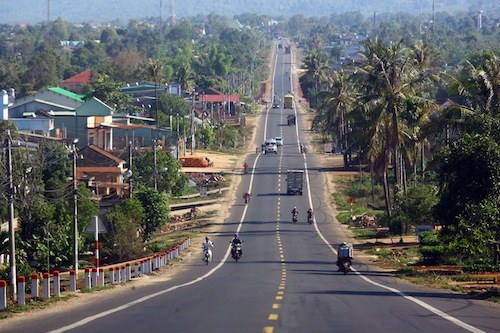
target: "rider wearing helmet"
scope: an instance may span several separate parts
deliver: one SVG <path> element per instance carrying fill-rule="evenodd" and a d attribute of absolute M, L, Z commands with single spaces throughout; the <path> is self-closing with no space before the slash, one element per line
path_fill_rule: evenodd
<path fill-rule="evenodd" d="M 232 247 L 231 251 L 239 245 L 240 247 L 240 257 L 242 254 L 241 246 L 242 242 L 237 233 L 236 234 L 235 232 L 234 237 L 231 242 Z"/>
<path fill-rule="evenodd" d="M 292 211 L 292 215 L 298 215 L 298 211 L 296 207 L 293 207 Z"/>
<path fill-rule="evenodd" d="M 350 260 L 354 259 L 353 258 L 353 248 L 352 244 L 348 243 L 345 241 L 339 244 L 337 251 L 337 265 L 340 271 L 340 267 L 341 261 L 342 259 L 347 258 Z"/>

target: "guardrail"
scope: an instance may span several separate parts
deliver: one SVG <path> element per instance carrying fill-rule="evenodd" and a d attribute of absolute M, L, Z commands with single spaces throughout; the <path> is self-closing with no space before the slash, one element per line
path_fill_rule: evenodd
<path fill-rule="evenodd" d="M 186 238 L 173 247 L 165 251 L 130 262 L 111 265 L 106 269 L 102 268 L 84 268 L 84 289 L 90 289 L 103 286 L 107 284 L 111 285 L 125 283 L 157 270 L 166 265 L 169 261 L 178 257 L 181 252 L 190 246 L 191 238 Z M 62 292 L 61 281 L 61 273 L 53 270 L 52 275 L 47 272 L 43 273 L 42 278 L 42 293 L 40 296 L 40 279 L 38 274 L 32 274 L 31 279 L 31 299 L 48 299 L 52 296 L 56 297 L 60 297 Z M 26 280 L 24 276 L 18 276 L 17 281 L 18 294 L 17 301 L 18 305 L 26 305 Z M 4 280 L 0 280 L 0 310 L 7 309 L 7 294 L 8 282 Z M 69 292 L 77 292 L 77 278 L 74 270 L 70 270 L 69 275 Z"/>

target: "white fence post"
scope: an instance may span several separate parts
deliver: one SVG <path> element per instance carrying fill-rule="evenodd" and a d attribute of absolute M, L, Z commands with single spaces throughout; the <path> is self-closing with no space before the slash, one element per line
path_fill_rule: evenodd
<path fill-rule="evenodd" d="M 90 268 L 85 268 L 84 271 L 84 286 L 86 289 L 90 289 L 91 287 L 91 276 Z"/>
<path fill-rule="evenodd" d="M 76 274 L 75 270 L 70 270 L 70 286 L 69 288 L 71 292 L 76 292 L 77 288 L 77 282 L 76 284 L 77 279 L 76 278 Z"/>
<path fill-rule="evenodd" d="M 36 299 L 39 298 L 39 279 L 38 274 L 35 273 L 31 275 L 31 297 L 32 299 Z"/>
<path fill-rule="evenodd" d="M 48 299 L 50 298 L 50 275 L 48 272 L 44 272 L 46 273 L 43 273 L 43 298 Z"/>
<path fill-rule="evenodd" d="M 7 281 L 3 280 L 0 280 L 0 310 L 3 310 L 7 308 L 7 291 L 6 293 L 7 285 Z"/>
<path fill-rule="evenodd" d="M 17 280 L 17 284 L 18 298 L 17 303 L 20 305 L 24 305 L 26 304 L 25 299 L 25 294 L 26 288 L 25 277 L 23 276 L 18 276 Z"/>
<path fill-rule="evenodd" d="M 56 297 L 60 297 L 61 284 L 60 283 L 60 272 L 56 270 L 56 271 L 53 272 L 54 293 L 55 298 Z"/>

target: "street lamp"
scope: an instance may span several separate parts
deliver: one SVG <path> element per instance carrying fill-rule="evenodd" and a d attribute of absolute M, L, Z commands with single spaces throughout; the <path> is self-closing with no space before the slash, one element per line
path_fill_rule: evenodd
<path fill-rule="evenodd" d="M 78 208 L 77 179 L 77 156 L 76 145 L 78 142 L 78 138 L 75 138 L 72 143 L 73 161 L 73 203 L 74 207 L 73 216 L 73 231 L 72 229 L 73 237 L 73 261 L 74 259 L 73 265 L 76 277 L 78 274 L 78 215 L 77 217 L 78 212 Z"/>
<path fill-rule="evenodd" d="M 7 130 L 7 135 L 5 143 L 7 147 L 7 161 L 8 167 L 9 189 L 9 194 L 8 198 L 9 204 L 9 248 L 10 256 L 9 260 L 11 284 L 13 297 L 15 300 L 17 296 L 17 286 L 16 266 L 15 241 L 14 218 L 15 218 L 14 211 L 14 188 L 13 181 L 12 158 L 12 140 L 10 130 Z"/>

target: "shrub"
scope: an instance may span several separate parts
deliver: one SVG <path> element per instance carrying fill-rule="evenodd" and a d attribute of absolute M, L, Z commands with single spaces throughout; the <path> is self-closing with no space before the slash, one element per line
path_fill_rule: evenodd
<path fill-rule="evenodd" d="M 436 265 L 441 264 L 443 263 L 443 259 L 444 247 L 441 245 L 435 245 L 433 246 L 427 245 L 419 248 L 419 252 L 420 252 L 422 256 L 421 263 L 424 265 Z"/>

